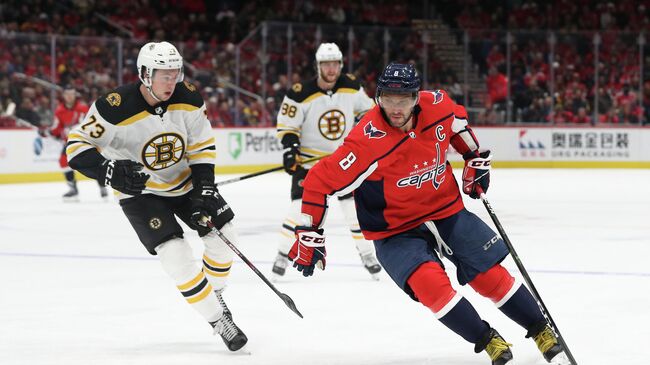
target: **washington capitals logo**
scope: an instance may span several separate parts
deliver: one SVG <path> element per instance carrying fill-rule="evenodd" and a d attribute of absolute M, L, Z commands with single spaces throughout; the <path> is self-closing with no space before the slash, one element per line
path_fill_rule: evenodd
<path fill-rule="evenodd" d="M 364 135 L 368 136 L 371 139 L 375 138 L 378 139 L 383 138 L 386 134 L 387 133 L 378 129 L 372 125 L 372 121 L 369 121 L 364 127 Z"/>
<path fill-rule="evenodd" d="M 436 90 L 432 92 L 434 99 L 433 104 L 437 104 L 441 102 L 442 102 L 444 95 L 440 90 Z"/>

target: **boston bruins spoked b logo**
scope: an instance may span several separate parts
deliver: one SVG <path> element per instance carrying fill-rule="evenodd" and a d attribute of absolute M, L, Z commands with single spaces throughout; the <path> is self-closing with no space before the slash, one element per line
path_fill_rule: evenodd
<path fill-rule="evenodd" d="M 149 170 L 160 170 L 171 166 L 177 163 L 183 158 L 185 150 L 185 144 L 181 136 L 175 133 L 164 133 L 153 138 L 145 145 L 142 151 L 142 159 Z"/>
<path fill-rule="evenodd" d="M 336 109 L 325 112 L 318 120 L 320 133 L 327 139 L 332 140 L 336 140 L 340 139 L 343 135 L 346 129 L 346 122 L 344 113 Z"/>

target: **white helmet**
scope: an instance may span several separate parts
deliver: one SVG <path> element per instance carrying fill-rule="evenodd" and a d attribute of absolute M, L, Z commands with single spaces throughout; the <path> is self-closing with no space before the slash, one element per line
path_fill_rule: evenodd
<path fill-rule="evenodd" d="M 338 61 L 342 63 L 343 58 L 342 53 L 339 48 L 335 43 L 322 43 L 318 48 L 315 57 L 317 63 L 331 61 Z"/>
<path fill-rule="evenodd" d="M 152 85 L 151 78 L 155 69 L 178 69 L 180 70 L 177 82 L 183 81 L 183 58 L 175 47 L 168 42 L 150 42 L 141 47 L 137 60 L 137 66 L 139 79 L 151 93 L 151 87 Z"/>

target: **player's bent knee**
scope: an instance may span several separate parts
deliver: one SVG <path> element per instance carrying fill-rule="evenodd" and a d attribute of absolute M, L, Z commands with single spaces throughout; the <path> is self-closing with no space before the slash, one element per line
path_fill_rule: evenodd
<path fill-rule="evenodd" d="M 195 263 L 192 250 L 188 243 L 184 239 L 178 238 L 174 238 L 157 246 L 155 250 L 159 258 L 164 271 L 177 282 L 185 282 L 197 275 L 198 267 Z"/>
<path fill-rule="evenodd" d="M 421 265 L 412 273 L 407 282 L 418 300 L 425 306 L 429 308 L 435 313 L 438 318 L 442 317 L 461 298 L 453 288 L 447 275 L 439 263 L 427 262 Z"/>
<path fill-rule="evenodd" d="M 479 294 L 491 300 L 495 303 L 501 302 L 515 287 L 515 280 L 505 268 L 499 264 L 497 264 L 485 272 L 478 274 L 469 284 Z"/>

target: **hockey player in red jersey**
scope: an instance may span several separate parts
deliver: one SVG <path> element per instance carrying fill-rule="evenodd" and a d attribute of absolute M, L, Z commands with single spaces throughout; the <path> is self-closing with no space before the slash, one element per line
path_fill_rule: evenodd
<path fill-rule="evenodd" d="M 63 195 L 64 201 L 78 201 L 78 191 L 73 170 L 69 167 L 65 150 L 68 132 L 76 125 L 83 120 L 89 109 L 89 106 L 77 98 L 77 92 L 73 86 L 66 86 L 62 93 L 62 101 L 56 108 L 55 113 L 54 124 L 46 131 L 40 133 L 45 136 L 49 135 L 58 140 L 61 140 L 64 146 L 59 160 L 59 165 L 63 170 L 66 181 L 70 190 Z M 101 198 L 106 198 L 108 195 L 107 188 L 99 186 Z"/>
<path fill-rule="evenodd" d="M 487 322 L 483 321 L 472 305 L 452 287 L 440 257 L 445 256 L 456 266 L 458 282 L 462 285 L 469 284 L 476 292 L 492 300 L 503 313 L 525 329 L 528 337 L 532 337 L 546 360 L 550 361 L 563 350 L 527 288 L 516 281 L 500 263 L 508 254 L 505 244 L 497 234 L 477 216 L 465 209 L 459 189 L 446 155 L 450 145 L 463 156 L 465 163 L 462 179 L 462 191 L 474 199 L 489 188 L 490 151 L 479 150 L 479 144 L 468 123 L 465 109 L 452 101 L 444 91 L 419 91 L 420 81 L 413 65 L 392 63 L 388 65 L 378 80 L 375 107 L 369 111 L 335 152 L 315 165 L 309 172 L 303 184 L 302 225 L 296 227 L 296 240 L 289 254 L 294 266 L 306 276 L 312 275 L 316 266 L 324 270 L 326 261 L 325 236 L 322 228 L 327 210 L 328 196 L 353 192 L 360 226 L 366 239 L 374 240 L 377 257 L 388 274 L 404 292 L 430 309 L 441 323 L 474 345 L 475 352 L 486 351 L 493 364 L 507 364 L 512 358 L 511 346 Z"/>

